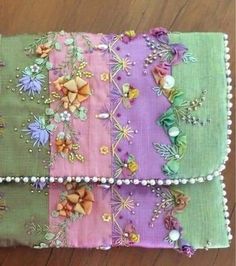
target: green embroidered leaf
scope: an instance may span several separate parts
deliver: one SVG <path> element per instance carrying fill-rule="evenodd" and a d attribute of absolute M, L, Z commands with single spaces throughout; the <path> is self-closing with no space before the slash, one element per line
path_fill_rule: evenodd
<path fill-rule="evenodd" d="M 59 51 L 61 50 L 61 44 L 58 42 L 56 42 L 55 45 L 54 45 L 56 50 Z"/>
<path fill-rule="evenodd" d="M 41 126 L 44 127 L 45 127 L 45 122 L 46 124 L 45 120 L 45 117 L 43 116 L 39 116 L 38 120 Z"/>
<path fill-rule="evenodd" d="M 174 176 L 178 173 L 179 167 L 179 161 L 175 160 L 171 160 L 167 162 L 163 167 L 163 172 L 169 176 Z"/>
<path fill-rule="evenodd" d="M 46 64 L 46 68 L 49 70 L 51 70 L 53 66 L 54 65 L 50 62 L 47 62 Z"/>
<path fill-rule="evenodd" d="M 71 38 L 69 38 L 65 40 L 64 43 L 66 45 L 72 45 L 74 42 L 75 41 Z"/>
<path fill-rule="evenodd" d="M 56 123 L 60 123 L 61 121 L 61 117 L 57 112 L 54 116 L 54 119 Z"/>
<path fill-rule="evenodd" d="M 129 154 L 127 162 L 129 163 L 135 161 L 135 156 L 131 154 Z"/>
<path fill-rule="evenodd" d="M 55 129 L 55 125 L 54 124 L 50 124 L 46 126 L 46 129 L 51 132 Z"/>
<path fill-rule="evenodd" d="M 45 112 L 47 116 L 48 115 L 50 116 L 54 114 L 54 110 L 51 108 L 46 108 Z"/>
<path fill-rule="evenodd" d="M 43 64 L 44 63 L 44 59 L 42 58 L 37 58 L 35 61 L 36 64 L 39 65 Z"/>
<path fill-rule="evenodd" d="M 76 52 L 76 54 L 77 60 L 82 61 L 83 59 L 83 50 L 79 47 L 77 47 Z"/>
<path fill-rule="evenodd" d="M 74 114 L 75 117 L 80 119 L 81 121 L 85 121 L 87 118 L 87 108 L 83 107 L 81 107 L 75 111 Z"/>
<path fill-rule="evenodd" d="M 32 73 L 29 67 L 26 67 L 23 72 L 25 74 L 31 76 L 32 74 Z"/>
<path fill-rule="evenodd" d="M 52 46 L 52 41 L 50 40 L 51 41 L 47 41 L 47 45 L 48 47 Z"/>
<path fill-rule="evenodd" d="M 194 63 L 198 61 L 193 55 L 192 53 L 185 53 L 182 59 L 183 62 L 185 63 L 189 63 L 190 62 Z"/>
<path fill-rule="evenodd" d="M 55 234 L 50 232 L 49 232 L 45 234 L 44 238 L 49 241 L 53 240 L 55 236 Z"/>
<path fill-rule="evenodd" d="M 83 58 L 84 58 L 82 54 L 78 54 L 77 52 L 77 60 L 81 62 L 82 60 L 83 62 Z"/>
<path fill-rule="evenodd" d="M 155 143 L 153 143 L 153 146 L 156 151 L 157 152 L 163 157 L 167 160 L 179 159 L 180 157 L 178 153 L 178 148 L 174 145 L 170 145 Z"/>
<path fill-rule="evenodd" d="M 37 79 L 41 79 L 41 80 L 45 78 L 45 77 L 46 76 L 41 73 L 37 74 L 36 77 Z"/>

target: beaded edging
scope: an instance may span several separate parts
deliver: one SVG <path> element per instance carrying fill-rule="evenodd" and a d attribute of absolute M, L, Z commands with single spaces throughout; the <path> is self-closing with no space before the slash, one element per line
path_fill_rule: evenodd
<path fill-rule="evenodd" d="M 225 191 L 226 186 L 224 182 L 224 176 L 222 175 L 221 174 L 220 178 L 222 190 L 223 199 L 222 203 L 223 205 L 223 209 L 225 221 L 225 224 L 227 232 L 228 239 L 230 242 L 233 238 L 233 235 L 231 233 L 230 220 L 229 215 L 230 217 L 230 214 L 228 210 L 229 209 L 227 204 L 228 200 L 226 197 L 226 189 Z"/>

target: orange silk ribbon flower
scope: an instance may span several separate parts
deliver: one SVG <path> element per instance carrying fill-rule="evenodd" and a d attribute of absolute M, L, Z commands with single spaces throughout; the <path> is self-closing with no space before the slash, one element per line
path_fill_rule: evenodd
<path fill-rule="evenodd" d="M 72 146 L 73 144 L 71 139 L 56 139 L 56 148 L 57 152 L 61 153 L 60 152 L 67 154 L 70 151 L 72 150 Z"/>
<path fill-rule="evenodd" d="M 76 109 L 80 107 L 81 102 L 85 101 L 91 94 L 90 88 L 88 82 L 79 77 L 77 77 L 68 81 L 65 81 L 65 77 L 59 77 L 54 83 L 55 87 L 59 90 L 61 90 L 64 94 L 65 95 L 61 100 L 65 109 L 69 109 L 71 113 L 75 112 Z"/>
<path fill-rule="evenodd" d="M 42 58 L 43 58 L 47 57 L 52 48 L 50 46 L 47 42 L 46 44 L 42 44 L 37 47 L 36 50 L 36 54 L 40 56 Z"/>
<path fill-rule="evenodd" d="M 66 199 L 61 202 L 57 204 L 57 212 L 58 210 L 60 216 L 69 217 L 74 213 L 76 213 L 84 215 L 88 215 L 91 213 L 94 200 L 94 196 L 91 190 L 89 190 L 85 185 L 81 187 L 80 187 L 72 192 L 72 194 L 67 194 Z"/>

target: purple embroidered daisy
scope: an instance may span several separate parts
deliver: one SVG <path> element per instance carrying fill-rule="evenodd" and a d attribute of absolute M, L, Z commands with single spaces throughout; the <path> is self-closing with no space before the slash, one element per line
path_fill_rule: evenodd
<path fill-rule="evenodd" d="M 40 146 L 41 144 L 42 146 L 44 145 L 48 142 L 50 133 L 51 133 L 54 128 L 54 125 L 51 124 L 47 125 L 44 117 L 40 117 L 36 118 L 35 116 L 35 121 L 29 124 L 27 128 L 27 129 L 23 130 L 25 131 L 32 137 L 30 138 L 36 142 L 34 142 L 34 146 L 36 145 Z"/>
<path fill-rule="evenodd" d="M 39 190 L 43 190 L 48 184 L 48 182 L 47 181 L 43 182 L 39 180 L 35 181 L 32 185 L 34 188 L 35 186 L 35 189 Z"/>
<path fill-rule="evenodd" d="M 20 90 L 21 91 L 28 93 L 30 95 L 38 94 L 40 93 L 42 88 L 42 84 L 44 81 L 45 76 L 41 73 L 39 73 L 40 71 L 40 67 L 37 65 L 33 65 L 29 67 L 27 67 L 24 69 L 22 77 L 19 80 L 18 88 L 19 86 Z"/>
<path fill-rule="evenodd" d="M 196 250 L 195 250 L 193 246 L 188 243 L 188 242 L 183 239 L 180 239 L 179 242 L 179 248 L 176 250 L 179 251 L 179 252 L 184 254 L 189 257 L 190 257 L 194 255 Z"/>

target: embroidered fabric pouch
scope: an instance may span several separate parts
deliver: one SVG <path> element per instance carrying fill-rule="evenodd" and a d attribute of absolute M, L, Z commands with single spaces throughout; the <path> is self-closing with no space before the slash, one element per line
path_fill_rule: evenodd
<path fill-rule="evenodd" d="M 196 248 L 212 248 L 227 247 L 231 238 L 222 172 L 228 157 L 230 141 L 231 85 L 227 35 L 220 33 L 169 33 L 165 28 L 156 28 L 145 34 L 136 35 L 134 31 L 127 31 L 119 35 L 55 32 L 38 35 L 27 34 L 0 38 L 0 176 L 1 217 L 0 242 L 2 246 L 17 245 L 29 245 L 37 248 L 52 247 L 92 247 L 107 249 L 113 246 L 135 246 L 165 248 L 172 248 L 191 257 Z M 93 230 L 95 222 L 100 230 Z"/>

